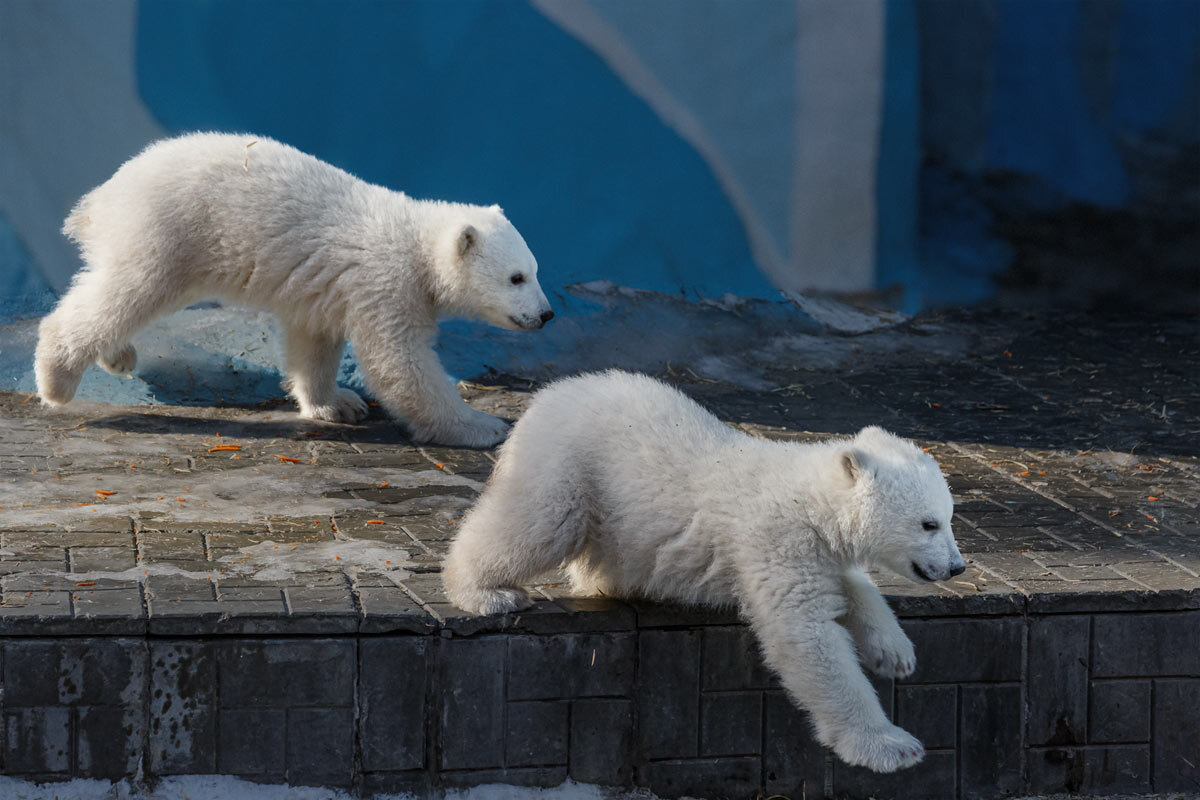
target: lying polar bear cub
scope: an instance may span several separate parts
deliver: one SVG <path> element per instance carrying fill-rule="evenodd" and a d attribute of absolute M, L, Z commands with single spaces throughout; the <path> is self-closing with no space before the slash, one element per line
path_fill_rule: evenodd
<path fill-rule="evenodd" d="M 465 610 L 482 614 L 515 611 L 531 604 L 521 586 L 547 570 L 565 565 L 575 591 L 719 605 L 737 604 L 759 639 L 765 659 L 796 702 L 810 712 L 818 739 L 847 763 L 888 773 L 923 759 L 922 743 L 888 720 L 858 661 L 884 676 L 905 677 L 915 670 L 914 648 L 862 566 L 877 564 L 919 581 L 945 580 L 965 569 L 951 531 L 952 498 L 936 462 L 914 445 L 876 427 L 865 428 L 854 437 L 813 444 L 758 440 L 728 427 L 683 394 L 649 377 L 612 371 L 561 381 L 538 393 L 504 445 L 490 483 L 464 521 L 445 562 L 444 581 L 450 600 Z"/>
<path fill-rule="evenodd" d="M 491 446 L 507 435 L 508 423 L 467 406 L 443 371 L 432 347 L 439 315 L 471 316 L 513 331 L 539 329 L 554 315 L 537 281 L 537 264 L 523 239 L 499 208 L 417 200 L 362 180 L 293 148 L 264 137 L 202 133 L 156 142 L 122 166 L 108 181 L 82 197 L 64 223 L 64 232 L 80 245 L 86 264 L 53 312 L 41 324 L 34 369 L 41 399 L 54 405 L 70 402 L 87 367 L 95 361 L 112 373 L 132 372 L 137 360 L 130 338 L 152 320 L 210 296 L 274 311 L 286 328 L 287 384 L 305 418 L 352 423 L 365 417 L 368 407 L 356 393 L 335 384 L 346 337 L 351 339 L 368 385 L 389 412 L 407 422 L 416 440 L 468 446 Z"/>

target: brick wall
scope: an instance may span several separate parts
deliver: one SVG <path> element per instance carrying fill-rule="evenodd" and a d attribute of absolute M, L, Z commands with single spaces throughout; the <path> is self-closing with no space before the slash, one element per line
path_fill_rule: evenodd
<path fill-rule="evenodd" d="M 747 628 L 715 615 L 679 615 L 645 609 L 627 629 L 585 632 L 283 637 L 7 637 L 0 641 L 3 679 L 0 771 L 29 778 L 121 777 L 143 768 L 152 775 L 217 772 L 261 780 L 397 791 L 501 781 L 521 785 L 556 785 L 568 777 L 591 783 L 648 786 L 663 796 L 752 797 L 761 790 L 798 797 L 988 798 L 1026 792 L 1140 792 L 1196 789 L 1200 784 L 1200 611 L 913 618 L 902 621 L 917 647 L 919 669 L 909 680 L 875 680 L 885 710 L 926 744 L 928 755 L 919 767 L 889 776 L 844 766 L 811 740 L 804 714 L 794 708 L 761 664 Z"/>

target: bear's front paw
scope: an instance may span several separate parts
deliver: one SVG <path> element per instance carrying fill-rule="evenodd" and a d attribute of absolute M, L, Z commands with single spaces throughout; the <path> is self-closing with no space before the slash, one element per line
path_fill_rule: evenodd
<path fill-rule="evenodd" d="M 493 589 L 475 589 L 457 596 L 451 596 L 451 600 L 462 609 L 478 615 L 487 615 L 516 612 L 532 606 L 532 601 L 524 590 L 516 588 L 495 588 Z"/>
<path fill-rule="evenodd" d="M 330 422 L 354 424 L 365 418 L 369 410 L 367 405 L 357 393 L 349 389 L 338 387 L 335 391 L 333 399 L 325 403 L 315 404 L 301 403 L 300 415 L 306 418 Z"/>
<path fill-rule="evenodd" d="M 886 677 L 899 678 L 906 678 L 915 671 L 916 665 L 915 653 L 913 644 L 898 626 L 888 629 L 882 629 L 871 626 L 867 626 L 856 633 L 855 637 L 862 662 L 876 674 Z"/>
<path fill-rule="evenodd" d="M 472 414 L 468 419 L 441 426 L 432 431 L 414 431 L 414 438 L 423 443 L 427 442 L 451 446 L 478 448 L 487 448 L 497 445 L 507 437 L 510 427 L 507 422 L 499 418 L 472 409 Z"/>
<path fill-rule="evenodd" d="M 117 350 L 104 353 L 99 357 L 98 362 L 103 369 L 111 374 L 122 375 L 131 373 L 136 366 L 137 360 L 136 350 L 131 344 L 127 344 Z"/>
<path fill-rule="evenodd" d="M 866 767 L 876 772 L 887 773 L 912 766 L 923 760 L 925 751 L 921 742 L 903 729 L 888 722 L 882 726 L 847 732 L 834 744 L 833 749 L 840 759 L 850 765 Z"/>

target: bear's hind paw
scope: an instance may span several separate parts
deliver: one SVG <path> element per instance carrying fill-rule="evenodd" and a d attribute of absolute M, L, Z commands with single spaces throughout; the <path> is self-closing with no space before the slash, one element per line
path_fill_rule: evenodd
<path fill-rule="evenodd" d="M 107 372 L 117 375 L 131 374 L 137 363 L 137 356 L 136 349 L 129 343 L 117 350 L 104 353 L 98 358 L 98 364 Z"/>
<path fill-rule="evenodd" d="M 365 401 L 355 392 L 338 386 L 332 400 L 327 403 L 312 405 L 301 403 L 301 416 L 311 419 L 337 423 L 353 424 L 362 421 L 368 414 L 369 410 Z"/>
<path fill-rule="evenodd" d="M 530 607 L 533 603 L 525 591 L 517 588 L 496 588 L 494 589 L 482 589 L 471 591 L 469 597 L 451 598 L 462 609 L 478 615 L 489 615 L 516 612 Z"/>

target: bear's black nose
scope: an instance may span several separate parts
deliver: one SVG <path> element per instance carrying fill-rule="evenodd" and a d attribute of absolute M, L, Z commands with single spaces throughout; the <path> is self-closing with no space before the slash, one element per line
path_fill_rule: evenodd
<path fill-rule="evenodd" d="M 950 570 L 950 576 L 957 576 L 965 571 L 965 563 L 963 566 L 959 566 L 955 567 Z"/>
<path fill-rule="evenodd" d="M 542 313 L 540 317 L 541 322 L 543 325 L 551 320 L 555 315 L 551 309 Z"/>

